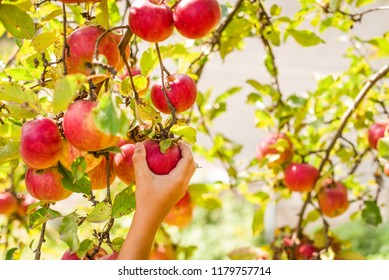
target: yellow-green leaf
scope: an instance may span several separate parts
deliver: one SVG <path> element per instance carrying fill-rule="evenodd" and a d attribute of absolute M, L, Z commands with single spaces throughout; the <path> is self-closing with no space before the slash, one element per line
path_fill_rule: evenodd
<path fill-rule="evenodd" d="M 32 19 L 27 13 L 23 11 L 18 7 L 14 5 L 6 4 L 0 4 L 0 20 L 3 24 L 6 30 L 12 35 L 17 38 L 22 39 L 32 39 L 35 33 L 35 27 Z"/>
<path fill-rule="evenodd" d="M 105 29 L 110 29 L 109 16 L 108 1 L 106 0 L 101 0 L 97 6 L 96 7 L 96 19 L 97 23 L 103 27 Z"/>
<path fill-rule="evenodd" d="M 68 75 L 64 78 L 58 81 L 54 94 L 53 111 L 54 113 L 58 113 L 65 110 L 72 101 L 74 100 L 82 86 L 87 80 L 85 75 L 79 74 L 75 74 L 73 75 Z"/>

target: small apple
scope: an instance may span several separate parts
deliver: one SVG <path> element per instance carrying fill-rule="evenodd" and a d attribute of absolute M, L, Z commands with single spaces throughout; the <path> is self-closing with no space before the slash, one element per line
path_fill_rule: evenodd
<path fill-rule="evenodd" d="M 288 136 L 282 133 L 271 133 L 262 138 L 258 145 L 257 144 L 256 157 L 260 163 L 265 158 L 269 159 L 267 166 L 271 168 L 282 164 L 291 160 L 293 156 L 294 150 L 293 145 Z"/>
<path fill-rule="evenodd" d="M 173 13 L 171 9 L 167 4 L 162 1 L 158 0 L 136 0 L 131 6 L 130 10 L 129 19 L 129 25 L 133 33 L 137 36 L 146 41 L 155 43 L 163 41 L 167 39 L 173 33 L 174 29 Z"/>
<path fill-rule="evenodd" d="M 95 248 L 89 249 L 86 255 L 82 260 L 97 260 L 100 259 L 108 254 L 104 248 L 100 247 L 98 252 L 96 253 L 92 259 L 89 258 L 88 255 L 90 256 L 93 252 L 96 247 L 95 245 Z M 61 260 L 81 260 L 77 255 L 76 252 L 71 252 L 70 249 L 67 249 L 64 253 L 61 258 Z"/>
<path fill-rule="evenodd" d="M 177 74 L 172 74 L 167 77 L 165 83 L 165 87 L 167 95 L 171 103 L 176 110 L 177 113 L 183 112 L 191 108 L 194 104 L 196 100 L 197 94 L 197 88 L 195 82 L 188 75 L 176 73 Z M 162 80 L 158 80 L 151 89 L 151 98 L 152 102 L 157 109 L 163 113 L 170 114 L 170 110 L 167 102 L 165 98 L 163 87 Z"/>
<path fill-rule="evenodd" d="M 314 258 L 314 254 L 318 251 L 316 247 L 313 244 L 309 243 L 305 243 L 298 245 L 295 249 L 295 258 L 298 260 L 311 260 Z"/>
<path fill-rule="evenodd" d="M 134 153 L 135 147 L 135 145 L 131 144 L 126 144 L 120 147 L 121 153 L 117 153 L 114 155 L 113 164 L 113 168 L 116 175 L 119 179 L 127 185 L 129 185 L 134 182 L 135 182 L 135 173 L 133 164 L 132 159 Z"/>
<path fill-rule="evenodd" d="M 90 177 L 91 187 L 92 190 L 96 190 L 105 189 L 107 186 L 107 173 L 106 158 L 102 156 L 102 159 L 100 163 L 93 169 L 86 173 Z M 109 166 L 110 172 L 110 185 L 113 183 L 116 178 L 116 175 L 113 168 L 113 159 L 114 155 L 110 154 Z"/>
<path fill-rule="evenodd" d="M 46 118 L 39 118 L 28 122 L 23 125 L 21 133 L 20 151 L 20 155 L 25 164 L 34 169 L 43 169 L 57 165 L 62 149 L 62 136 L 56 124 L 52 119 Z"/>
<path fill-rule="evenodd" d="M 379 123 L 375 123 L 369 127 L 368 132 L 368 141 L 371 148 L 376 149 L 377 149 L 378 140 L 383 137 L 385 136 L 385 132 L 387 131 L 389 127 L 389 123 L 381 122 L 377 122 Z"/>
<path fill-rule="evenodd" d="M 178 162 L 181 158 L 181 151 L 177 144 L 172 144 L 163 154 L 160 149 L 159 142 L 155 140 L 147 140 L 143 142 L 146 150 L 146 160 L 151 171 L 158 175 L 165 175 L 170 173 L 176 166 Z"/>
<path fill-rule="evenodd" d="M 288 188 L 292 191 L 307 192 L 311 191 L 314 187 L 318 178 L 319 178 L 319 174 L 318 170 L 314 167 L 306 163 L 290 163 L 286 168 L 284 172 L 284 182 L 287 188 Z"/>
<path fill-rule="evenodd" d="M 11 192 L 7 191 L 0 193 L 0 214 L 9 215 L 13 213 L 17 210 L 18 206 L 18 202 L 16 198 Z"/>
<path fill-rule="evenodd" d="M 18 195 L 19 204 L 17 210 L 18 215 L 22 216 L 20 217 L 25 217 L 28 215 L 27 212 L 29 206 L 37 202 L 34 198 L 29 195 L 24 195 L 24 194 L 22 195 Z"/>
<path fill-rule="evenodd" d="M 63 176 L 58 171 L 57 167 L 52 167 L 47 169 L 41 170 L 34 170 L 30 168 L 27 170 L 25 180 L 27 190 L 31 196 L 41 201 L 54 202 L 63 200 L 69 197 L 72 193 L 72 192 L 64 188 L 61 181 Z"/>
<path fill-rule="evenodd" d="M 176 253 L 172 246 L 170 245 L 164 245 L 160 244 L 158 245 L 153 247 L 150 253 L 149 261 L 150 260 L 176 260 L 177 258 Z"/>
<path fill-rule="evenodd" d="M 329 217 L 335 217 L 340 215 L 344 213 L 348 208 L 349 204 L 348 197 L 348 193 L 346 187 L 340 182 L 335 182 L 330 178 L 326 178 L 322 183 L 322 185 L 318 193 L 318 202 L 323 214 Z"/>
<path fill-rule="evenodd" d="M 95 46 L 99 37 L 106 31 L 98 26 L 84 26 L 73 31 L 67 38 L 67 43 L 69 47 L 68 51 L 66 52 L 65 61 L 66 67 L 69 74 L 81 73 L 87 75 L 91 75 L 93 68 L 92 64 L 95 52 Z M 108 33 L 102 37 L 103 38 L 99 41 L 98 50 L 98 55 L 105 55 L 108 65 L 115 67 L 119 64 L 120 58 L 120 54 L 118 46 L 112 34 Z"/>
<path fill-rule="evenodd" d="M 111 146 L 115 146 L 119 139 L 118 137 L 106 134 L 98 129 L 93 120 L 93 109 L 97 106 L 96 102 L 84 100 L 77 100 L 69 106 L 64 115 L 63 122 L 63 128 L 65 136 L 69 143 L 79 150 L 84 151 L 98 151 L 107 148 Z"/>
<path fill-rule="evenodd" d="M 197 39 L 201 38 L 205 36 L 217 25 L 220 20 L 221 16 L 221 9 L 219 5 L 217 0 L 180 0 L 174 10 L 173 14 L 174 22 L 176 28 L 180 34 L 187 38 L 192 39 Z"/>
<path fill-rule="evenodd" d="M 85 151 L 81 151 L 76 148 L 67 141 L 65 139 L 63 142 L 63 149 L 61 155 L 59 159 L 60 162 L 66 169 L 71 170 L 71 166 L 75 159 L 79 157 L 84 157 L 86 163 L 86 167 L 85 172 L 87 172 L 93 169 L 101 162 L 102 158 L 102 156 L 98 157 L 96 157 L 92 154 L 89 153 Z"/>
<path fill-rule="evenodd" d="M 180 228 L 184 228 L 185 227 L 190 223 L 191 223 L 193 215 L 193 208 L 189 191 L 186 191 L 186 192 L 183 197 L 177 202 L 169 212 L 166 217 L 165 216 L 164 222 L 170 225 L 176 226 Z"/>

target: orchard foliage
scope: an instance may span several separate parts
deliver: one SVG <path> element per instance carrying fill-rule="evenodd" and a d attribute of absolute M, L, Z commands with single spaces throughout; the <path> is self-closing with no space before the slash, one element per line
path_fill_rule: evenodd
<path fill-rule="evenodd" d="M 58 1 L 0 0 L 0 188 L 2 193 L 0 200 L 0 249 L 5 259 L 16 259 L 28 256 L 39 259 L 57 248 L 48 245 L 63 243 L 68 247 L 67 254 L 79 259 L 97 259 L 101 250 L 108 254 L 119 251 L 127 226 L 125 222 L 135 209 L 134 182 L 130 179 L 124 183 L 115 175 L 112 159 L 123 151 L 119 148 L 146 139 L 157 139 L 163 154 L 180 139 L 192 144 L 195 156 L 221 162 L 229 180 L 223 182 L 197 182 L 189 186 L 190 206 L 175 211 L 192 218 L 192 210 L 200 207 L 212 212 L 224 206 L 224 193 L 230 193 L 239 198 L 242 204 L 252 204 L 256 210 L 251 213 L 252 227 L 243 230 L 250 231 L 255 239 L 265 231 L 264 214 L 268 205 L 290 197 L 298 189 L 303 202 L 298 213 L 298 223 L 276 229 L 272 243 L 259 247 L 236 248 L 224 256 L 234 259 L 328 259 L 361 258 L 349 249 L 348 242 L 336 238 L 329 224 L 329 220 L 346 212 L 352 220 L 361 217 L 367 225 L 378 226 L 382 221 L 380 197 L 384 178 L 384 167 L 389 159 L 389 138 L 384 130 L 368 136 L 372 124 L 388 122 L 388 101 L 387 76 L 389 66 L 382 63 L 389 55 L 389 34 L 371 38 L 359 38 L 351 31 L 361 26 L 366 15 L 374 13 L 389 13 L 381 1 L 365 0 L 298 0 L 299 10 L 291 17 L 284 15 L 283 1 L 241 0 L 219 2 L 221 10 L 220 19 L 205 35 L 193 35 L 195 39 L 187 39 L 181 25 L 174 27 L 168 24 L 173 33 L 157 43 L 150 43 L 133 34 L 129 26 L 128 18 L 133 1 L 102 0 L 85 3 L 63 3 Z M 29 169 L 23 160 L 22 143 L 23 126 L 32 120 L 46 118 L 54 121 L 63 139 L 67 136 L 64 115 L 71 104 L 80 99 L 96 102 L 92 111 L 71 124 L 82 133 L 84 125 L 94 126 L 100 134 L 121 140 L 86 152 L 75 150 L 68 161 L 58 159 L 51 171 Z M 225 59 L 233 52 L 244 51 L 246 38 L 258 40 L 266 53 L 262 65 L 268 73 L 268 77 L 246 80 L 252 91 L 244 92 L 239 84 L 223 93 L 197 87 L 195 104 L 184 104 L 185 110 L 175 110 L 176 97 L 169 96 L 170 85 L 166 81 L 159 88 L 165 107 L 163 114 L 153 105 L 150 90 L 157 80 L 168 81 L 171 74 L 179 73 L 198 83 L 207 64 L 215 55 Z M 303 49 L 325 43 L 321 36 L 332 28 L 344 34 L 349 46 L 344 55 L 349 63 L 346 71 L 317 78 L 317 87 L 307 92 L 286 95 L 283 91 L 275 49 L 292 39 Z M 254 117 L 257 129 L 268 135 L 285 135 L 262 145 L 260 156 L 253 151 L 251 160 L 242 166 L 237 159 L 243 146 L 220 133 L 213 123 L 228 110 L 227 103 L 234 94 L 246 95 L 247 106 L 255 109 Z M 31 200 L 25 187 L 28 173 L 38 177 L 48 172 L 58 174 L 65 192 L 71 196 L 59 202 L 47 200 Z M 184 246 L 169 236 L 169 227 L 187 227 L 188 221 L 168 222 L 174 220 L 170 215 L 157 236 L 153 258 L 190 258 L 195 246 Z M 87 26 L 99 26 L 101 31 L 73 46 L 71 33 Z M 299 173 L 288 171 L 288 181 L 294 188 L 288 188 L 284 179 L 285 171 L 290 164 L 306 167 L 302 178 L 307 186 L 299 187 Z M 69 69 L 77 56 L 82 54 L 85 71 Z M 212 144 L 207 148 L 196 140 L 200 134 L 208 137 Z M 161 1 L 174 10 L 186 1 Z M 358 171 L 362 162 L 369 162 L 369 171 L 363 176 Z M 306 228 L 314 223 L 320 228 L 311 236 Z M 103 189 L 95 188 L 97 179 L 103 180 Z M 101 164 L 98 175 L 92 175 L 93 168 Z M 342 191 L 334 191 L 337 185 L 343 185 Z M 368 143 L 375 137 L 376 147 Z M 182 12 L 179 20 L 187 20 Z M 56 226 L 54 231 L 49 231 L 50 225 Z"/>

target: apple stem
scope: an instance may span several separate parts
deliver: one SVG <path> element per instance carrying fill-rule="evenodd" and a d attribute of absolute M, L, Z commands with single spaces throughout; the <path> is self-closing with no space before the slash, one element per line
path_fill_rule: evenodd
<path fill-rule="evenodd" d="M 165 128 L 167 132 L 168 131 L 169 131 L 173 125 L 177 123 L 176 110 L 174 106 L 173 106 L 168 96 L 166 87 L 165 82 L 165 78 L 164 74 L 166 73 L 168 76 L 169 78 L 170 74 L 169 72 L 164 66 L 161 54 L 158 43 L 155 43 L 157 55 L 158 55 L 159 62 L 161 71 L 161 78 L 164 96 L 167 103 L 172 116 L 172 119 L 168 126 Z"/>
<path fill-rule="evenodd" d="M 64 67 L 63 74 L 66 75 L 67 75 L 67 67 L 65 61 L 66 54 L 68 57 L 69 55 L 69 47 L 67 43 L 66 27 L 67 23 L 66 8 L 66 6 L 64 2 L 62 3 L 63 15 L 63 42 L 62 55 L 63 69 Z"/>

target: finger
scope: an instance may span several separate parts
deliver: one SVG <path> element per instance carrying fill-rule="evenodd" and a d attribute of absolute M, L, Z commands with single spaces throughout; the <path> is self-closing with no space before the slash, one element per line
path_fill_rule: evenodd
<path fill-rule="evenodd" d="M 182 157 L 179 161 L 176 167 L 172 170 L 170 174 L 173 176 L 182 176 L 184 175 L 189 177 L 190 178 L 193 174 L 196 168 L 192 153 L 189 147 L 185 143 L 181 142 L 178 142 L 181 152 Z"/>
<path fill-rule="evenodd" d="M 149 170 L 149 168 L 146 159 L 146 150 L 143 144 L 144 143 L 139 142 L 137 144 L 136 142 L 134 153 L 132 158 L 134 167 L 134 169 L 136 176 L 141 176 L 139 175 L 146 174 Z"/>
<path fill-rule="evenodd" d="M 193 156 L 192 152 L 190 148 L 187 144 L 182 141 L 180 141 L 179 140 L 178 145 L 181 151 L 181 154 L 183 158 L 187 158 L 189 160 L 193 160 Z"/>

